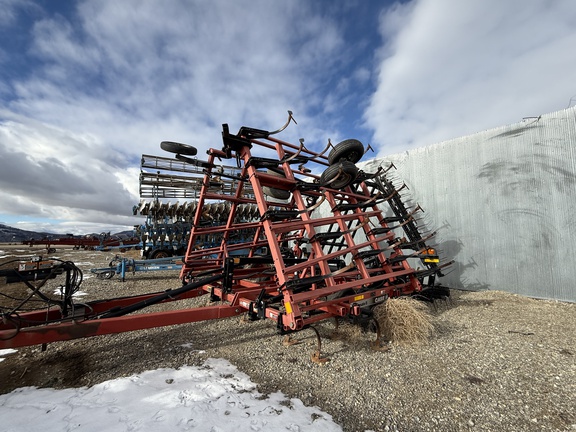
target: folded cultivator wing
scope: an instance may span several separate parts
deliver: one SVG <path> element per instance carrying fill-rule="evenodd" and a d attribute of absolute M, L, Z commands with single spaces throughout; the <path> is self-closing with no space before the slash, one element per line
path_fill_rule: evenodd
<path fill-rule="evenodd" d="M 285 126 L 275 133 L 243 126 L 237 134 L 230 133 L 227 125 L 222 125 L 223 148 L 208 150 L 207 162 L 195 159 L 196 151 L 192 146 L 163 141 L 162 148 L 176 154 L 175 159 L 144 156 L 157 169 L 182 171 L 178 174 L 141 175 L 141 195 L 145 197 L 190 199 L 189 204 L 166 205 L 165 212 L 188 214 L 188 240 L 180 276 L 183 286 L 166 292 L 95 302 L 80 308 L 68 307 L 66 317 L 61 310 L 50 309 L 50 318 L 40 326 L 30 324 L 32 318 L 5 314 L 0 347 L 24 345 L 232 316 L 246 312 L 251 320 L 266 319 L 273 321 L 281 333 L 296 332 L 324 319 L 346 316 L 354 321 L 370 320 L 374 307 L 390 297 L 415 294 L 431 297 L 447 294 L 435 284 L 435 278 L 448 263 L 441 264 L 435 250 L 426 243 L 434 234 L 422 233 L 418 225 L 419 206 L 407 206 L 402 197 L 402 187 L 390 178 L 391 166 L 367 174 L 355 166 L 364 153 L 364 147 L 358 140 L 346 140 L 319 153 L 307 149 L 302 142 L 297 146 L 271 136 L 283 130 L 292 120 L 291 114 Z M 151 304 L 199 296 L 208 294 L 217 305 L 177 311 L 133 314 Z M 140 209 L 142 214 L 153 210 L 143 202 Z M 225 166 L 218 162 L 223 159 L 230 162 Z"/>

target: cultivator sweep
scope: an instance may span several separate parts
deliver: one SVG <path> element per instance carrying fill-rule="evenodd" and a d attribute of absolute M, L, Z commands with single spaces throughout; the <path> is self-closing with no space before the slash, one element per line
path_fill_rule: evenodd
<path fill-rule="evenodd" d="M 188 204 L 164 205 L 165 214 L 191 214 L 189 238 L 180 275 L 182 286 L 169 291 L 69 306 L 65 317 L 59 307 L 25 316 L 4 313 L 4 322 L 0 330 L 0 348 L 69 339 L 234 316 L 245 313 L 252 320 L 265 319 L 273 321 L 280 333 L 285 334 L 305 329 L 322 320 L 341 317 L 360 323 L 371 320 L 374 307 L 391 297 L 414 295 L 430 298 L 447 295 L 447 290 L 436 284 L 436 278 L 449 263 L 441 263 L 434 249 L 428 243 L 435 233 L 424 232 L 419 215 L 423 209 L 403 199 L 405 187 L 393 178 L 393 166 L 381 167 L 374 173 L 363 172 L 355 166 L 366 150 L 358 140 L 347 140 L 318 152 L 307 149 L 302 139 L 298 146 L 272 137 L 293 121 L 291 112 L 287 123 L 275 132 L 245 127 L 233 135 L 226 124 L 222 128 L 223 149 L 209 149 L 207 161 L 197 160 L 195 147 L 172 142 L 162 142 L 161 148 L 176 154 L 175 158 L 142 157 L 158 172 L 155 179 L 146 173 L 141 179 L 141 192 L 150 190 L 150 197 L 190 199 Z M 150 313 L 142 312 L 148 305 L 200 296 L 208 294 L 213 306 Z M 176 167 L 183 175 L 160 174 L 160 170 L 172 170 Z M 151 207 L 143 201 L 138 211 L 149 212 Z M 233 162 L 225 167 L 219 163 L 222 158 Z"/>

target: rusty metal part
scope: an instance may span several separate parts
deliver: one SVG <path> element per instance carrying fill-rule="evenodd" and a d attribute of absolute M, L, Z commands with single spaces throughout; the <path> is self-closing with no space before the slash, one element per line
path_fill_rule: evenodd
<path fill-rule="evenodd" d="M 289 110 L 288 111 L 288 119 L 286 123 L 280 128 L 274 131 L 270 132 L 269 131 L 269 135 L 273 135 L 283 131 L 284 130 L 285 130 L 292 120 L 296 125 L 297 123 L 293 117 L 293 112 Z"/>
<path fill-rule="evenodd" d="M 286 335 L 283 339 L 283 343 L 282 341 L 283 346 L 287 347 L 295 345 L 300 343 L 302 342 L 296 339 L 293 339 L 290 335 Z"/>
<path fill-rule="evenodd" d="M 321 354 L 321 339 L 320 335 L 318 331 L 315 327 L 311 326 L 310 325 L 310 329 L 312 329 L 315 333 L 317 341 L 317 349 L 311 354 L 311 358 L 312 362 L 316 363 L 321 365 L 327 363 L 330 359 L 326 357 Z"/>
<path fill-rule="evenodd" d="M 372 350 L 377 351 L 383 352 L 388 351 L 390 350 L 390 346 L 382 341 L 381 328 L 379 323 L 377 319 L 376 318 L 372 318 L 370 322 L 374 326 L 376 333 L 376 340 L 372 341 L 370 345 Z"/>

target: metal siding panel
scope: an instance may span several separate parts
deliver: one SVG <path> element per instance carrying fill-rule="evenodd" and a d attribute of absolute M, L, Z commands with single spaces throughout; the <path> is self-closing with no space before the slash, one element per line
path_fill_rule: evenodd
<path fill-rule="evenodd" d="M 382 163 L 393 162 L 398 168 L 398 176 L 410 186 L 411 198 L 425 209 L 425 222 L 432 229 L 438 229 L 437 245 L 445 257 L 456 260 L 451 272 L 440 280 L 446 285 L 466 289 L 498 289 L 538 298 L 576 301 L 576 267 L 571 263 L 576 254 L 576 107 L 452 140 L 367 162 L 362 168 L 370 172 Z"/>

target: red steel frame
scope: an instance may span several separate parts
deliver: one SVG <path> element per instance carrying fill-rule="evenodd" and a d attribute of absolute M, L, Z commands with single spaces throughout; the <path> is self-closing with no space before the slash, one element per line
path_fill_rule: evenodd
<path fill-rule="evenodd" d="M 318 183 L 319 176 L 311 172 L 309 168 L 324 169 L 329 165 L 323 154 L 267 136 L 233 135 L 233 145 L 227 144 L 227 128 L 224 129 L 224 150 L 210 149 L 193 226 L 181 274 L 184 287 L 175 289 L 166 295 L 159 293 L 97 301 L 76 306 L 66 317 L 56 308 L 6 317 L 0 325 L 0 348 L 10 348 L 150 328 L 229 317 L 247 312 L 252 319 L 264 318 L 274 321 L 281 332 L 298 331 L 312 324 L 332 317 L 359 316 L 388 297 L 411 294 L 423 290 L 422 277 L 429 269 L 418 271 L 411 267 L 401 247 L 407 240 L 398 238 L 379 205 L 387 199 L 374 191 L 368 175 L 340 191 Z M 216 159 L 235 157 L 238 165 L 238 181 L 233 193 L 220 193 L 210 188 L 210 179 L 217 174 Z M 221 302 L 217 305 L 151 313 L 132 313 L 130 307 L 139 312 L 148 304 L 181 300 L 208 294 Z M 223 200 L 231 205 L 226 225 L 206 227 L 202 225 L 202 208 L 205 203 Z M 261 218 L 257 221 L 240 221 L 236 211 L 239 204 L 257 204 Z M 197 249 L 196 239 L 207 233 L 220 233 L 223 239 L 219 248 Z M 281 201 L 271 199 L 264 193 L 264 188 L 290 191 L 290 199 Z M 255 234 L 252 238 L 233 244 L 228 241 L 231 235 L 241 230 Z M 262 158 L 270 166 L 270 160 L 277 160 L 277 175 L 262 170 Z M 328 216 L 322 216 L 313 204 L 321 202 L 323 207 L 329 206 Z M 253 156 L 253 149 L 273 157 L 259 158 Z M 332 242 L 323 240 L 324 233 L 332 233 Z M 242 252 L 244 258 L 230 257 L 232 252 Z M 292 166 L 295 160 L 304 161 L 296 170 Z M 303 244 L 310 246 L 309 254 L 304 253 Z M 343 263 L 340 270 L 334 267 L 334 262 Z M 354 238 L 361 232 L 363 239 Z"/>

